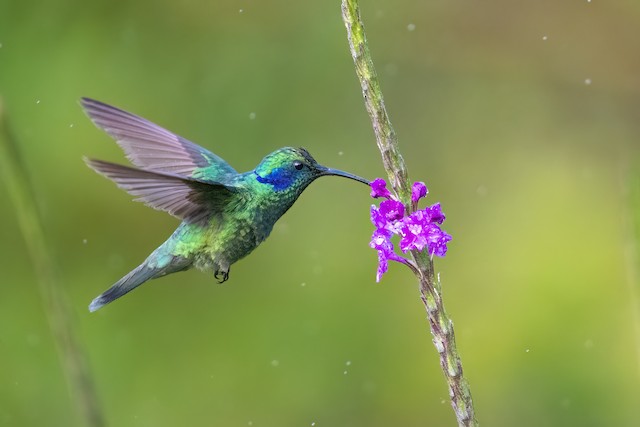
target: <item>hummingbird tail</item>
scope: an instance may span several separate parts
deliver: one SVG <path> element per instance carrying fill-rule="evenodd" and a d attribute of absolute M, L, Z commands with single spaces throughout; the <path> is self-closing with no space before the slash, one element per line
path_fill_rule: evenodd
<path fill-rule="evenodd" d="M 89 306 L 89 311 L 94 312 L 104 306 L 126 294 L 147 281 L 171 273 L 187 269 L 191 266 L 191 261 L 186 258 L 178 257 L 173 257 L 172 262 L 161 268 L 150 266 L 149 259 L 130 272 L 111 287 L 93 300 Z"/>

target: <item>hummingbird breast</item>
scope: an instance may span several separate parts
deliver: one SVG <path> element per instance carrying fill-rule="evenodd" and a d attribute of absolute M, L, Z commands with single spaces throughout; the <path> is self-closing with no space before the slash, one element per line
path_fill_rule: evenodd
<path fill-rule="evenodd" d="M 291 206 L 296 199 L 289 194 L 271 194 L 263 192 L 251 192 L 231 204 L 220 214 L 212 216 L 206 224 L 182 223 L 171 238 L 175 243 L 174 254 L 189 257 L 197 268 L 210 271 L 228 271 L 231 265 L 249 254 L 268 237 L 275 223 Z"/>
<path fill-rule="evenodd" d="M 203 238 L 199 250 L 193 252 L 194 265 L 199 269 L 216 271 L 218 270 L 227 271 L 232 264 L 246 256 L 256 248 L 268 235 L 259 231 L 249 217 L 241 216 L 223 216 L 225 217 L 212 219 L 208 226 L 202 229 Z"/>

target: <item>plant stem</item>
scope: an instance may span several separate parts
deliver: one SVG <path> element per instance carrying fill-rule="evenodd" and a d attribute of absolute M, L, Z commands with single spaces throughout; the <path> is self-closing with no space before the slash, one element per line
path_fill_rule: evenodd
<path fill-rule="evenodd" d="M 381 89 L 369 50 L 357 0 L 342 0 L 342 14 L 357 76 L 360 81 L 365 104 L 373 126 L 377 144 L 382 156 L 383 163 L 393 189 L 410 213 L 414 210 L 410 202 L 411 188 L 406 167 L 399 149 L 397 138 L 387 114 Z M 459 426 L 477 426 L 469 384 L 463 374 L 462 363 L 456 345 L 453 323 L 446 313 L 441 295 L 441 284 L 435 277 L 432 259 L 425 252 L 411 251 L 416 265 L 421 299 L 426 309 L 434 344 L 440 356 L 440 364 L 448 384 L 450 398 Z"/>
<path fill-rule="evenodd" d="M 626 165 L 622 169 L 620 180 L 621 182 L 621 191 L 626 200 L 626 208 L 623 212 L 623 234 L 627 240 L 623 243 L 623 250 L 627 274 L 627 278 L 626 282 L 628 287 L 635 341 L 637 364 L 638 369 L 636 373 L 640 379 L 640 296 L 638 290 L 638 279 L 640 276 L 640 269 L 638 249 L 638 243 L 640 239 L 640 199 L 640 165 L 635 164 L 633 165 Z"/>
<path fill-rule="evenodd" d="M 389 120 L 376 72 L 372 61 L 367 42 L 357 0 L 342 0 L 342 16 L 347 29 L 348 39 L 356 70 L 361 86 L 366 108 L 372 121 L 377 144 L 382 156 L 384 166 L 387 171 L 392 188 L 408 208 L 411 192 L 407 170 L 402 156 L 399 151 L 396 134 Z"/>
<path fill-rule="evenodd" d="M 82 425 L 93 427 L 104 427 L 104 421 L 93 383 L 86 356 L 73 327 L 72 316 L 67 296 L 62 288 L 58 284 L 55 265 L 47 246 L 40 218 L 36 207 L 35 196 L 30 185 L 25 165 L 20 156 L 16 139 L 9 127 L 6 113 L 0 97 L 0 175 L 8 190 L 10 198 L 14 205 L 17 219 L 33 264 L 48 321 L 59 355 L 75 407 L 82 419 Z"/>

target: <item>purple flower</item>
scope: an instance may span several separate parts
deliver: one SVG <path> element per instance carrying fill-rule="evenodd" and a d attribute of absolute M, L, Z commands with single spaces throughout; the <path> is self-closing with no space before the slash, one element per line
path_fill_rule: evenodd
<path fill-rule="evenodd" d="M 414 203 L 418 202 L 419 199 L 425 197 L 428 192 L 428 190 L 426 186 L 423 182 L 415 182 L 412 187 L 412 202 Z"/>
<path fill-rule="evenodd" d="M 445 256 L 447 249 L 447 243 L 453 238 L 439 227 L 446 218 L 439 203 L 434 204 L 405 216 L 405 207 L 386 189 L 386 183 L 383 179 L 379 178 L 370 183 L 372 188 L 371 196 L 375 198 L 382 197 L 389 199 L 381 202 L 379 207 L 371 205 L 371 220 L 376 228 L 371 239 L 370 246 L 378 251 L 378 266 L 376 280 L 380 281 L 382 276 L 388 269 L 388 261 L 390 260 L 407 264 L 409 261 L 394 252 L 394 245 L 391 240 L 394 234 L 400 235 L 399 247 L 403 253 L 413 250 L 421 251 L 426 249 L 431 256 Z M 412 201 L 414 208 L 419 199 L 425 197 L 428 192 L 426 185 L 421 182 L 415 182 L 412 187 Z"/>
<path fill-rule="evenodd" d="M 412 215 L 403 219 L 403 224 L 400 229 L 400 234 L 402 237 L 400 243 L 400 249 L 405 253 L 411 250 L 422 250 L 427 248 L 430 255 L 445 256 L 447 248 L 446 245 L 452 238 L 450 235 L 442 230 L 437 223 L 433 222 L 428 213 L 427 209 L 414 212 Z"/>
<path fill-rule="evenodd" d="M 371 221 L 376 228 L 377 230 L 386 228 L 388 222 L 387 221 L 385 217 L 380 211 L 378 207 L 372 204 L 371 209 L 371 213 L 370 218 L 371 216 Z"/>
<path fill-rule="evenodd" d="M 386 181 L 381 178 L 376 178 L 370 185 L 372 190 L 371 195 L 372 198 L 381 198 L 379 197 L 387 198 L 391 197 L 390 191 L 386 188 Z"/>
<path fill-rule="evenodd" d="M 392 232 L 380 229 L 376 229 L 373 234 L 371 239 L 370 246 L 378 251 L 378 257 L 379 261 L 377 270 L 376 281 L 379 282 L 382 276 L 388 269 L 388 261 L 391 260 L 404 263 L 408 261 L 394 253 L 394 246 L 391 240 Z"/>
<path fill-rule="evenodd" d="M 396 223 L 403 218 L 405 209 L 403 205 L 399 202 L 394 200 L 386 200 L 381 203 L 379 208 L 374 205 L 371 206 L 371 220 L 377 229 L 385 229 L 391 231 L 396 231 Z"/>
<path fill-rule="evenodd" d="M 431 222 L 439 224 L 443 223 L 445 219 L 445 216 L 441 209 L 440 202 L 428 207 L 423 210 L 428 217 Z"/>
<path fill-rule="evenodd" d="M 430 247 L 429 251 L 430 255 L 435 255 L 441 257 L 445 256 L 448 248 L 447 243 L 452 240 L 452 236 L 444 231 L 439 229 L 439 235 L 433 237 L 435 237 L 430 243 Z"/>
<path fill-rule="evenodd" d="M 383 216 L 389 221 L 395 221 L 399 220 L 404 216 L 405 210 L 404 205 L 398 201 L 392 200 L 386 200 L 381 202 L 380 207 L 380 211 Z"/>

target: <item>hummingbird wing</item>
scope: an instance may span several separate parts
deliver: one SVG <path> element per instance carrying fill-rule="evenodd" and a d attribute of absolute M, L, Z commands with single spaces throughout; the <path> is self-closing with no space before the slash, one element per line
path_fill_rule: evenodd
<path fill-rule="evenodd" d="M 227 205 L 233 196 L 239 193 L 239 188 L 214 182 L 206 182 L 165 172 L 143 170 L 99 160 L 85 159 L 86 164 L 99 173 L 115 182 L 118 186 L 136 197 L 135 201 L 141 201 L 153 208 L 164 211 L 184 221 L 191 223 L 204 222 L 213 215 L 221 213 L 223 208 Z"/>
<path fill-rule="evenodd" d="M 214 181 L 221 181 L 224 177 L 238 173 L 230 165 L 221 158 L 206 149 L 183 138 L 145 119 L 117 108 L 89 98 L 81 98 L 81 104 L 87 114 L 97 127 L 101 128 L 113 138 L 124 151 L 128 159 L 135 165 L 141 168 L 171 173 L 184 176 L 193 176 L 195 170 L 206 168 L 206 177 Z"/>

